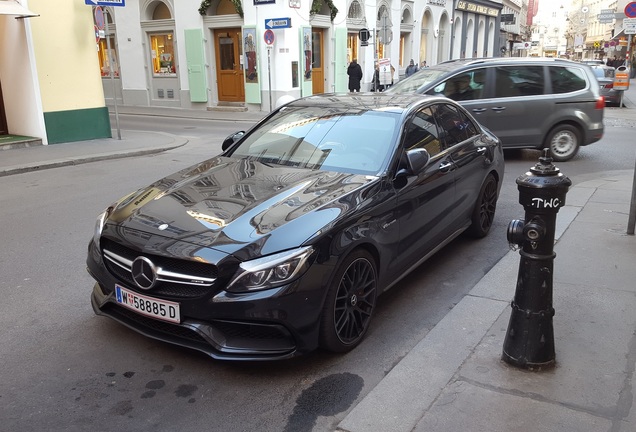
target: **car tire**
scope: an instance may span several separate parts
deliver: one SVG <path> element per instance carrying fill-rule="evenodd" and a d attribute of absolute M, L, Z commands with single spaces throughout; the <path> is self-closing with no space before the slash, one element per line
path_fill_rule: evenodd
<path fill-rule="evenodd" d="M 568 125 L 559 125 L 549 132 L 546 142 L 553 160 L 559 162 L 567 161 L 573 158 L 578 152 L 580 145 L 580 133 L 574 126 Z"/>
<path fill-rule="evenodd" d="M 346 257 L 338 268 L 332 281 L 324 304 L 321 318 L 320 339 L 320 346 L 327 351 L 342 353 L 350 351 L 360 343 L 367 331 L 375 308 L 377 293 L 377 271 L 375 261 L 369 252 L 362 249 L 358 249 Z"/>
<path fill-rule="evenodd" d="M 493 174 L 489 174 L 486 178 L 481 187 L 471 218 L 471 224 L 467 230 L 468 235 L 475 238 L 483 238 L 488 234 L 493 223 L 495 214 L 498 195 L 498 188 L 497 181 Z"/>

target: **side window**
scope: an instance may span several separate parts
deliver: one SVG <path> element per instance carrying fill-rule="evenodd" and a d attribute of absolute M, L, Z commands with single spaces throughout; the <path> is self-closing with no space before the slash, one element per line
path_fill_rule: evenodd
<path fill-rule="evenodd" d="M 475 125 L 455 107 L 447 104 L 440 104 L 436 106 L 435 113 L 437 121 L 440 127 L 440 135 L 443 140 L 443 144 L 444 148 L 449 148 L 472 137 L 477 134 Z"/>
<path fill-rule="evenodd" d="M 584 89 L 586 88 L 586 81 L 584 72 L 581 68 L 569 66 L 570 67 L 556 66 L 552 66 L 549 68 L 550 72 L 550 78 L 552 86 L 552 92 L 556 94 L 566 93 Z"/>
<path fill-rule="evenodd" d="M 543 66 L 505 66 L 495 68 L 495 86 L 494 97 L 499 98 L 522 96 L 540 95 L 544 94 L 544 71 Z"/>
<path fill-rule="evenodd" d="M 427 107 L 418 112 L 412 119 L 407 127 L 404 139 L 404 146 L 405 150 L 417 148 L 423 148 L 427 150 L 431 156 L 434 156 L 442 151 L 441 141 L 439 135 L 438 129 L 431 108 Z"/>
<path fill-rule="evenodd" d="M 467 139 L 469 139 L 476 136 L 480 134 L 479 130 L 478 129 L 474 123 L 467 117 L 465 113 L 461 112 L 460 111 L 460 115 L 464 125 L 465 125 L 466 135 L 467 133 Z"/>
<path fill-rule="evenodd" d="M 484 85 L 486 74 L 486 69 L 482 68 L 467 72 L 462 73 L 449 79 L 444 83 L 443 92 L 445 96 L 456 101 L 464 101 L 478 99 L 482 97 L 482 90 Z"/>

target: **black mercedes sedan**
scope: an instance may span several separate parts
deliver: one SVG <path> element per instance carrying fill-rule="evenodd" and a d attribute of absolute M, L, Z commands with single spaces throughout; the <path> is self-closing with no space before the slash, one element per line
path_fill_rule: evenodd
<path fill-rule="evenodd" d="M 407 274 L 463 232 L 476 237 L 485 237 L 492 225 L 504 171 L 504 163 L 500 140 L 476 122 L 460 105 L 442 96 L 359 94 L 322 94 L 296 100 L 275 110 L 247 132 L 234 133 L 224 141 L 222 154 L 143 187 L 112 204 L 99 216 L 88 248 L 87 269 L 96 282 L 90 299 L 94 310 L 152 338 L 201 351 L 216 359 L 247 360 L 285 359 L 320 348 L 334 352 L 348 352 L 361 342 L 368 328 L 380 294 L 398 283 Z"/>

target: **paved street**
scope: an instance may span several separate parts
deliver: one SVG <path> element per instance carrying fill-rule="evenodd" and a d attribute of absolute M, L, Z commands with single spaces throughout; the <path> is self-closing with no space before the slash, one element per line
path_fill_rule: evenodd
<path fill-rule="evenodd" d="M 636 344 L 634 340 L 634 237 L 624 235 L 635 160 L 615 161 L 625 168 L 614 170 L 598 166 L 603 141 L 581 151 L 580 159 L 560 166 L 566 174 L 577 164 L 584 166 L 559 213 L 555 268 L 555 328 L 557 367 L 551 371 L 531 372 L 515 369 L 499 360 L 518 268 L 518 252 L 502 251 L 502 259 L 479 274 L 472 274 L 473 282 L 447 307 L 445 294 L 466 279 L 457 275 L 457 261 L 479 255 L 466 244 L 453 245 L 429 262 L 431 270 L 419 272 L 384 299 L 368 340 L 348 356 L 334 357 L 319 352 L 293 362 L 248 365 L 214 362 L 196 353 L 167 346 L 140 336 L 111 321 L 94 316 L 87 303 L 91 282 L 83 267 L 86 243 L 96 214 L 107 203 L 128 191 L 132 184 L 145 184 L 192 162 L 184 148 L 204 155 L 205 147 L 191 130 L 178 135 L 127 131 L 124 139 L 43 147 L 4 151 L 2 160 L 3 240 L 0 261 L 7 270 L 0 286 L 4 301 L 0 321 L 6 330 L 0 336 L 3 364 L 0 416 L 8 430 L 172 430 L 179 425 L 180 430 L 357 431 L 506 431 L 510 430 L 633 431 L 635 421 L 631 398 Z M 606 124 L 615 138 L 634 127 L 633 108 L 608 109 Z M 513 194 L 515 173 L 506 179 L 509 204 L 498 217 L 497 236 L 504 236 L 509 215 L 523 216 Z M 526 167 L 534 163 L 535 153 L 512 156 L 510 166 Z M 630 142 L 613 142 L 611 146 L 628 146 Z M 479 269 L 487 263 L 480 262 L 467 269 Z"/>

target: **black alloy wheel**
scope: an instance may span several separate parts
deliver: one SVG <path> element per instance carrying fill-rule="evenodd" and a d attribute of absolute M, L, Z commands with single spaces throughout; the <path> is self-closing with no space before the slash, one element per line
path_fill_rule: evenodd
<path fill-rule="evenodd" d="M 321 347 L 331 352 L 348 352 L 361 342 L 368 328 L 376 304 L 377 288 L 377 273 L 374 258 L 364 250 L 357 250 L 348 256 L 338 268 L 328 293 L 323 310 L 321 325 Z"/>
<path fill-rule="evenodd" d="M 470 236 L 478 238 L 482 238 L 487 235 L 493 223 L 495 214 L 498 195 L 497 194 L 497 182 L 493 174 L 489 174 L 482 185 L 471 219 L 471 224 L 467 231 Z"/>

